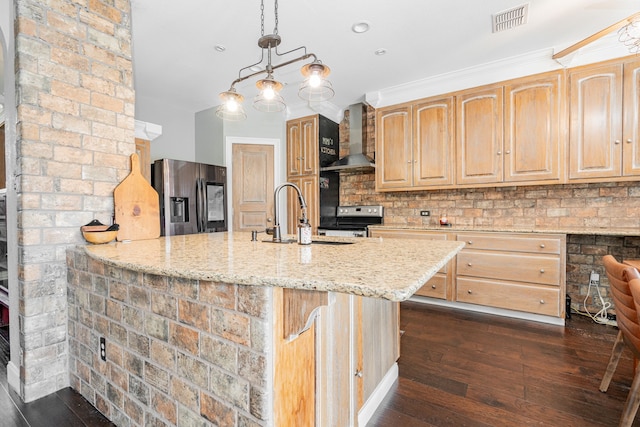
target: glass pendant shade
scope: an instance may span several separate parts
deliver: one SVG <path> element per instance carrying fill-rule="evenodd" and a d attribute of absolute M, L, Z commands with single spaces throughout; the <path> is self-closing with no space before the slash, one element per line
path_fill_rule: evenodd
<path fill-rule="evenodd" d="M 243 120 L 247 117 L 242 104 L 244 97 L 236 92 L 234 89 L 220 93 L 220 98 L 223 103 L 217 108 L 216 115 L 220 118 L 226 120 Z"/>
<path fill-rule="evenodd" d="M 298 93 L 299 97 L 310 102 L 322 102 L 331 99 L 335 93 L 330 82 L 325 78 L 329 75 L 330 71 L 329 67 L 320 63 L 318 60 L 302 67 L 301 72 L 306 78 L 301 85 Z"/>
<path fill-rule="evenodd" d="M 635 19 L 628 24 L 619 30 L 619 40 L 628 48 L 631 53 L 638 53 L 640 50 L 640 20 Z"/>
<path fill-rule="evenodd" d="M 259 80 L 256 85 L 260 92 L 254 99 L 253 105 L 256 110 L 263 112 L 278 112 L 283 111 L 286 107 L 283 97 L 279 93 L 283 86 L 281 83 L 273 79 L 274 78 L 270 75 L 265 79 Z"/>

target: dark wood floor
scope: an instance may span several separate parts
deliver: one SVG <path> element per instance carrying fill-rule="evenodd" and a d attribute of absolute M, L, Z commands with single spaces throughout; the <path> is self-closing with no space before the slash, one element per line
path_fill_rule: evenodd
<path fill-rule="evenodd" d="M 617 330 L 613 327 L 596 325 L 589 319 L 574 314 L 565 328 L 407 302 L 401 308 L 402 353 L 399 363 L 400 377 L 368 425 L 372 427 L 453 426 L 616 426 L 631 383 L 632 363 L 629 353 L 624 354 L 608 392 L 600 393 L 598 389 Z M 23 404 L 15 393 L 8 391 L 6 379 L 6 364 L 8 360 L 8 345 L 0 338 L 0 426 L 108 426 L 112 425 L 74 391 L 67 389 L 28 404 Z M 640 415 L 634 425 L 640 426 Z"/>
<path fill-rule="evenodd" d="M 369 427 L 398 426 L 617 426 L 632 379 L 633 365 L 630 352 L 626 350 L 607 393 L 599 392 L 598 387 L 605 369 L 617 331 L 615 327 L 594 324 L 590 319 L 575 314 L 561 327 L 406 302 L 401 308 L 401 327 L 405 332 L 401 341 L 401 356 L 399 360 L 399 378 L 368 425 Z M 640 426 L 640 414 L 633 425 Z"/>
<path fill-rule="evenodd" d="M 30 403 L 24 404 L 16 393 L 9 389 L 7 382 L 6 367 L 9 360 L 9 344 L 0 334 L 0 426 L 5 427 L 93 427 L 114 426 L 81 396 L 70 388 L 63 389 L 53 394 Z"/>

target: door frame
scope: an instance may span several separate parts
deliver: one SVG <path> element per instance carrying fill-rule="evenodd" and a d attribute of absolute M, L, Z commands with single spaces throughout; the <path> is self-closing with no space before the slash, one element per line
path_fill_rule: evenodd
<path fill-rule="evenodd" d="M 227 216 L 228 220 L 227 229 L 233 231 L 233 189 L 231 183 L 233 175 L 232 164 L 232 149 L 234 144 L 269 145 L 273 146 L 274 150 L 274 162 L 273 166 L 274 178 L 274 189 L 282 182 L 284 182 L 283 165 L 282 153 L 284 152 L 281 148 L 282 140 L 277 138 L 263 138 L 249 137 L 227 136 L 225 140 L 225 165 L 227 169 L 227 200 L 230 201 L 227 205 Z M 278 200 L 279 205 L 278 208 L 280 213 L 284 213 L 284 217 L 279 222 L 286 221 L 286 199 Z"/>

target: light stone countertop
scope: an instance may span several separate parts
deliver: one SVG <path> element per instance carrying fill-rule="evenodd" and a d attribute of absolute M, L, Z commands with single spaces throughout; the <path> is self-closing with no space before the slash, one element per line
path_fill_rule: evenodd
<path fill-rule="evenodd" d="M 488 232 L 538 233 L 561 234 L 596 235 L 609 236 L 640 236 L 640 229 L 636 228 L 612 227 L 595 227 L 573 228 L 568 227 L 564 228 L 560 227 L 555 228 L 533 227 L 501 226 L 477 226 L 453 225 L 450 227 L 435 225 L 416 225 L 394 224 L 368 226 L 372 229 L 399 229 L 414 230 L 437 231 L 448 231 L 453 232 L 457 231 Z"/>
<path fill-rule="evenodd" d="M 260 233 L 258 242 L 251 242 L 251 233 L 235 232 L 226 232 L 166 237 L 155 239 L 84 246 L 89 256 L 106 264 L 152 274 L 235 284 L 279 287 L 340 292 L 395 301 L 407 300 L 430 278 L 462 249 L 464 242 L 369 238 L 323 238 L 314 236 L 314 240 L 351 241 L 355 243 L 346 245 L 331 245 L 313 244 L 305 246 L 296 243 L 278 244 L 260 241 L 271 237 Z"/>

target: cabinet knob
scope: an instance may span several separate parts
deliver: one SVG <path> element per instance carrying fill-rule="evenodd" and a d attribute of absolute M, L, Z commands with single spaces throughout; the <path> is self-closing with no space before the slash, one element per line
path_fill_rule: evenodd
<path fill-rule="evenodd" d="M 408 160 L 407 163 L 410 164 L 411 162 L 411 160 Z"/>
<path fill-rule="evenodd" d="M 498 150 L 497 155 L 501 155 L 502 153 L 503 152 L 499 151 Z"/>
<path fill-rule="evenodd" d="M 631 143 L 634 141 L 631 139 L 627 139 L 626 141 L 627 143 Z"/>
<path fill-rule="evenodd" d="M 356 377 L 361 378 L 362 378 L 363 374 L 364 373 L 360 370 L 356 370 L 355 375 Z"/>
<path fill-rule="evenodd" d="M 472 245 L 473 243 L 474 242 L 470 240 L 468 241 L 467 242 L 468 245 Z"/>
<path fill-rule="evenodd" d="M 540 269 L 540 273 L 545 273 L 545 270 L 544 269 Z"/>
<path fill-rule="evenodd" d="M 432 287 L 431 285 L 432 289 L 436 289 L 436 285 L 432 285 Z"/>
<path fill-rule="evenodd" d="M 506 154 L 510 154 L 510 150 L 506 150 L 505 153 Z"/>
<path fill-rule="evenodd" d="M 540 248 L 545 248 L 545 244 L 540 244 Z"/>
<path fill-rule="evenodd" d="M 540 304 L 545 304 L 545 302 L 542 298 L 540 301 Z"/>
<path fill-rule="evenodd" d="M 622 142 L 618 139 L 617 139 L 613 142 L 616 144 L 620 144 Z"/>
<path fill-rule="evenodd" d="M 468 290 L 468 292 L 467 290 L 468 294 L 472 294 L 472 290 Z"/>
<path fill-rule="evenodd" d="M 472 266 L 472 263 L 469 262 L 467 265 L 470 267 Z"/>

